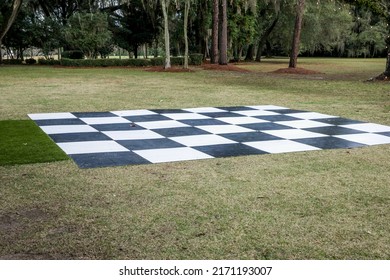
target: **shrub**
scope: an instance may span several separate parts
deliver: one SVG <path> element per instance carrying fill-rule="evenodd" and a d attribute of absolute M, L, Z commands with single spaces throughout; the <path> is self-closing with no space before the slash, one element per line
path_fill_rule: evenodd
<path fill-rule="evenodd" d="M 198 53 L 194 53 L 189 55 L 189 64 L 194 65 L 201 65 L 203 60 L 203 54 Z"/>
<path fill-rule="evenodd" d="M 155 57 L 157 58 L 152 58 L 150 61 L 151 65 L 154 66 L 163 66 L 164 64 L 164 58 L 160 57 Z"/>
<path fill-rule="evenodd" d="M 201 65 L 203 60 L 203 54 L 195 53 L 189 55 L 189 64 L 192 65 Z M 184 65 L 184 57 L 171 57 L 171 65 L 177 66 L 181 66 Z M 150 61 L 152 66 L 160 66 L 164 65 L 164 60 L 166 60 L 162 57 L 158 57 L 156 58 L 152 58 Z"/>
<path fill-rule="evenodd" d="M 73 59 L 63 58 L 61 61 L 61 65 L 65 66 L 78 67 L 105 67 L 118 66 L 125 67 L 123 66 L 130 67 L 137 67 L 150 66 L 151 64 L 150 60 L 146 59 L 86 59 L 82 60 L 78 59 Z"/>
<path fill-rule="evenodd" d="M 184 65 L 184 57 L 171 57 L 171 65 Z"/>
<path fill-rule="evenodd" d="M 70 51 L 65 51 L 61 53 L 62 58 L 71 59 L 84 59 L 84 53 L 82 51 L 78 50 L 68 50 Z"/>
<path fill-rule="evenodd" d="M 22 64 L 23 61 L 19 59 L 4 59 L 2 60 L 3 64 L 10 65 L 17 65 Z"/>
<path fill-rule="evenodd" d="M 62 58 L 60 64 L 63 66 L 67 66 L 76 67 L 83 66 L 79 63 L 83 61 L 84 60 L 74 59 Z"/>
<path fill-rule="evenodd" d="M 31 65 L 36 64 L 37 61 L 33 58 L 30 58 L 25 60 L 26 64 Z"/>
<path fill-rule="evenodd" d="M 60 65 L 60 61 L 59 60 L 49 59 L 40 58 L 39 60 L 38 58 L 38 64 L 43 65 Z"/>

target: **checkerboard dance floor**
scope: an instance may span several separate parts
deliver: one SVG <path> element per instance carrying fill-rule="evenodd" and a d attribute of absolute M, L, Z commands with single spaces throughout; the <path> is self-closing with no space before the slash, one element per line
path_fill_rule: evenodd
<path fill-rule="evenodd" d="M 382 144 L 390 144 L 390 127 L 372 123 L 367 123 L 319 113 L 296 110 L 270 105 L 264 106 L 210 107 L 166 110 L 133 110 L 105 112 L 28 114 L 30 118 L 35 121 L 40 128 L 51 137 L 58 146 L 76 162 L 79 167 L 83 168 L 156 163 L 247 155 L 294 152 L 326 149 L 351 148 Z"/>

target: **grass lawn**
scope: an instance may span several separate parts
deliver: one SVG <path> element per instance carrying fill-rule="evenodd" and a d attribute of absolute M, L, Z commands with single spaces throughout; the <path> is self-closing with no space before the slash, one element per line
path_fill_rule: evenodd
<path fill-rule="evenodd" d="M 237 65 L 251 72 L 206 71 L 196 67 L 192 73 L 161 73 L 147 72 L 140 69 L 78 69 L 32 66 L 12 66 L 0 67 L 0 199 L 0 259 L 390 259 L 390 163 L 390 144 L 349 150 L 333 150 L 227 158 L 148 165 L 93 169 L 80 169 L 70 160 L 51 162 L 41 158 L 52 153 L 48 150 L 33 160 L 34 164 L 10 165 L 4 163 L 3 158 L 14 158 L 12 149 L 3 149 L 3 135 L 21 135 L 9 144 L 26 143 L 41 139 L 30 134 L 36 132 L 27 120 L 27 113 L 125 110 L 132 109 L 199 107 L 206 106 L 263 105 L 270 104 L 312 111 L 386 125 L 390 125 L 390 85 L 386 83 L 364 83 L 363 81 L 384 71 L 385 59 L 300 59 L 299 66 L 322 73 L 314 75 L 278 74 L 271 72 L 288 65 L 286 59 L 270 59 L 258 64 L 254 63 Z M 26 126 L 26 135 L 12 132 L 9 127 L 15 125 Z"/>
<path fill-rule="evenodd" d="M 0 143 L 0 154 L 2 155 L 0 158 L 0 165 L 5 165 L 22 164 L 63 160 L 69 159 L 69 157 L 63 152 L 57 146 L 33 121 L 25 120 L 0 120 L 0 127 L 1 134 Z"/>

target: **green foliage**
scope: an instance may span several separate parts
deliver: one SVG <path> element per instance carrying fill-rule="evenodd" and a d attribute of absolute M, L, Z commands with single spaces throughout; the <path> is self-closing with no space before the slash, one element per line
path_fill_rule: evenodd
<path fill-rule="evenodd" d="M 110 41 L 112 37 L 112 33 L 108 29 L 108 22 L 107 15 L 102 13 L 77 13 L 69 18 L 68 25 L 65 29 L 65 37 L 67 41 L 74 49 L 78 49 L 82 51 L 86 57 L 91 58 L 96 58 L 100 49 L 110 44 Z"/>
<path fill-rule="evenodd" d="M 22 164 L 42 162 L 48 162 L 68 159 L 65 153 L 32 121 L 22 120 L 7 120 L 5 121 L 0 121 L 0 129 L 1 133 L 0 142 L 0 165 L 7 165 Z"/>
<path fill-rule="evenodd" d="M 84 59 L 84 53 L 82 51 L 76 50 L 68 50 L 70 51 L 65 51 L 61 53 L 62 58 L 75 59 Z"/>
<path fill-rule="evenodd" d="M 189 55 L 189 64 L 194 65 L 201 65 L 203 61 L 203 54 L 198 53 L 194 53 Z"/>
<path fill-rule="evenodd" d="M 164 65 L 164 61 L 165 61 L 163 57 L 158 57 L 150 59 L 151 65 L 154 66 L 162 66 Z"/>
<path fill-rule="evenodd" d="M 228 28 L 233 45 L 233 51 L 235 60 L 240 60 L 242 53 L 243 48 L 247 45 L 253 42 L 254 37 L 256 33 L 256 20 L 254 14 L 250 8 L 249 10 L 248 3 L 239 0 L 235 0 L 231 2 L 232 6 L 229 15 L 228 24 Z"/>
<path fill-rule="evenodd" d="M 136 67 L 159 66 L 163 66 L 164 62 L 164 58 L 160 57 L 149 59 L 71 59 L 63 57 L 60 62 L 61 66 L 78 67 Z M 203 54 L 190 54 L 189 65 L 201 65 L 203 57 Z M 183 65 L 184 59 L 183 57 L 171 57 L 171 61 L 172 65 L 180 66 Z"/>
<path fill-rule="evenodd" d="M 82 60 L 76 59 L 70 59 L 65 58 L 61 59 L 61 66 L 79 67 L 111 67 L 115 66 L 124 67 L 138 67 L 151 66 L 151 64 L 150 60 L 146 59 L 86 59 Z"/>
<path fill-rule="evenodd" d="M 353 23 L 353 19 L 348 5 L 340 5 L 334 2 L 320 2 L 320 4 L 308 2 L 306 12 L 304 18 L 304 23 L 301 40 L 302 44 L 301 50 L 304 52 L 313 53 L 317 51 L 324 53 L 330 53 L 334 50 L 344 51 L 346 38 L 350 36 Z"/>
<path fill-rule="evenodd" d="M 29 58 L 25 60 L 26 64 L 28 65 L 32 65 L 37 63 L 36 59 L 32 58 Z"/>
<path fill-rule="evenodd" d="M 38 64 L 43 65 L 60 65 L 61 62 L 59 60 L 49 59 L 45 59 L 41 58 L 39 59 L 38 60 Z"/>
<path fill-rule="evenodd" d="M 45 57 L 48 58 L 52 57 L 53 51 L 55 49 L 62 47 L 61 43 L 64 41 L 63 34 L 63 30 L 61 25 L 56 21 L 49 17 L 44 17 L 34 16 L 32 23 L 32 44 L 33 46 L 41 49 Z"/>
<path fill-rule="evenodd" d="M 170 58 L 171 60 L 171 65 L 184 65 L 184 57 L 172 57 Z"/>
<path fill-rule="evenodd" d="M 9 65 L 19 65 L 23 63 L 24 62 L 20 59 L 6 59 L 2 61 L 4 63 L 2 64 Z"/>
<path fill-rule="evenodd" d="M 373 56 L 384 51 L 386 47 L 385 38 L 386 40 L 386 28 L 385 23 L 369 10 L 363 7 L 361 8 L 357 7 L 353 9 L 354 21 L 352 29 L 352 35 L 346 38 L 347 52 L 348 56 L 353 57 L 360 57 L 358 56 L 368 57 Z"/>
<path fill-rule="evenodd" d="M 161 10 L 159 4 L 154 11 L 150 11 L 144 8 L 142 0 L 133 0 L 130 5 L 122 5 L 120 13 L 113 13 L 110 18 L 110 28 L 113 34 L 113 38 L 117 45 L 129 52 L 133 52 L 136 59 L 138 56 L 138 47 L 143 44 L 150 44 L 158 37 L 159 27 L 155 22 L 158 17 L 161 16 Z"/>

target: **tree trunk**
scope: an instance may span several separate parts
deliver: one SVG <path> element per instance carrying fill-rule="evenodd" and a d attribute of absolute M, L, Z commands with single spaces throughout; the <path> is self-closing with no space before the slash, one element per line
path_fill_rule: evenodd
<path fill-rule="evenodd" d="M 0 66 L 3 62 L 3 58 L 2 47 L 2 41 L 0 38 Z"/>
<path fill-rule="evenodd" d="M 14 0 L 13 2 L 11 15 L 9 17 L 5 22 L 5 24 L 4 26 L 0 28 L 0 49 L 2 45 L 1 43 L 3 39 L 11 27 L 15 20 L 17 16 L 21 6 L 23 0 Z M 0 51 L 0 64 L 2 64 L 2 56 L 1 49 Z"/>
<path fill-rule="evenodd" d="M 228 39 L 227 28 L 227 0 L 222 0 L 221 3 L 221 26 L 220 24 L 221 29 L 220 31 L 221 33 L 219 45 L 219 64 L 222 65 L 227 65 L 228 63 L 227 50 Z"/>
<path fill-rule="evenodd" d="M 133 47 L 134 57 L 136 60 L 138 57 L 138 45 L 134 45 Z"/>
<path fill-rule="evenodd" d="M 390 4 L 388 4 L 387 9 L 389 12 L 388 16 L 386 18 L 387 27 L 387 31 L 388 35 L 385 41 L 386 43 L 388 53 L 387 55 L 386 68 L 384 72 L 384 75 L 388 77 L 390 77 Z"/>
<path fill-rule="evenodd" d="M 184 59 L 184 63 L 183 67 L 186 69 L 188 69 L 188 60 L 189 54 L 188 37 L 187 33 L 188 23 L 188 17 L 190 6 L 190 1 L 192 0 L 186 0 L 185 2 L 184 21 L 184 34 L 185 50 Z"/>
<path fill-rule="evenodd" d="M 388 77 L 390 77 L 390 51 L 387 56 L 386 67 L 385 72 L 384 70 L 384 75 Z"/>
<path fill-rule="evenodd" d="M 253 61 L 254 55 L 254 44 L 250 44 L 248 47 L 248 49 L 246 54 L 245 61 Z"/>
<path fill-rule="evenodd" d="M 261 61 L 262 52 L 265 45 L 270 35 L 274 29 L 279 19 L 280 12 L 278 12 L 276 16 L 271 25 L 267 28 L 265 32 L 262 36 L 258 44 L 257 55 L 256 53 L 256 58 L 255 60 L 259 62 Z"/>
<path fill-rule="evenodd" d="M 218 62 L 218 53 L 219 47 L 218 40 L 219 20 L 219 0 L 213 0 L 213 8 L 212 27 L 212 42 L 211 59 L 211 63 L 213 64 L 217 64 Z"/>
<path fill-rule="evenodd" d="M 295 25 L 293 37 L 292 48 L 290 57 L 289 68 L 296 68 L 297 64 L 297 60 L 299 52 L 300 41 L 302 26 L 304 12 L 305 0 L 297 0 Z"/>
<path fill-rule="evenodd" d="M 165 59 L 164 68 L 166 69 L 171 68 L 170 51 L 170 46 L 169 27 L 168 17 L 169 7 L 169 0 L 161 0 L 162 10 L 163 10 L 164 22 L 164 30 L 165 50 Z"/>

